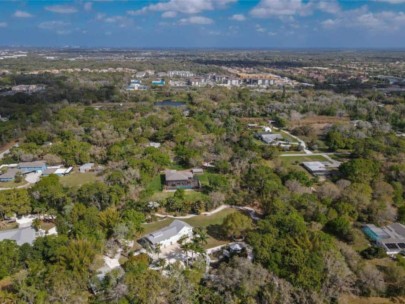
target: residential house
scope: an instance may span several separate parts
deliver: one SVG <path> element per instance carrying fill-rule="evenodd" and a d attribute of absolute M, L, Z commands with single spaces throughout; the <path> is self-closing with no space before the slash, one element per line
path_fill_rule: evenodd
<path fill-rule="evenodd" d="M 0 182 L 10 182 L 14 180 L 18 172 L 22 172 L 18 169 L 14 168 L 9 168 L 5 173 L 0 175 Z"/>
<path fill-rule="evenodd" d="M 388 255 L 394 255 L 405 252 L 405 225 L 398 223 L 393 223 L 393 224 L 380 228 L 372 224 L 364 225 L 362 229 L 371 241 L 375 242 L 376 245 L 384 249 Z"/>
<path fill-rule="evenodd" d="M 94 168 L 94 163 L 87 163 L 83 164 L 83 165 L 79 167 L 79 171 L 80 173 L 84 173 L 92 171 Z"/>
<path fill-rule="evenodd" d="M 32 229 L 32 224 L 35 217 L 23 217 L 15 221 L 19 224 L 19 228 L 15 229 L 0 231 L 0 241 L 7 240 L 11 240 L 15 241 L 17 245 L 29 244 L 32 245 L 37 237 L 42 237 L 48 235 L 56 235 L 57 231 L 55 227 L 47 231 L 40 229 L 37 232 L 33 227 Z"/>
<path fill-rule="evenodd" d="M 187 171 L 165 170 L 165 188 L 169 190 L 184 189 L 192 189 L 199 188 L 200 186 L 199 180 L 194 176 L 193 172 L 189 171 L 188 171 Z"/>
<path fill-rule="evenodd" d="M 0 231 L 0 241 L 7 240 L 11 240 L 15 241 L 17 245 L 29 244 L 32 245 L 37 237 L 38 236 L 44 236 L 45 234 L 41 235 L 41 233 L 37 233 L 37 231 L 31 227 L 26 227 L 22 228 L 8 230 Z"/>
<path fill-rule="evenodd" d="M 143 83 L 139 80 L 131 80 L 131 81 L 127 88 L 125 89 L 128 91 L 145 90 L 149 89 L 148 88 L 147 86 L 141 84 Z"/>
<path fill-rule="evenodd" d="M 324 162 L 317 161 L 313 161 L 311 162 L 303 162 L 302 165 L 308 172 L 315 176 L 324 176 L 328 175 L 332 173 L 334 169 L 336 169 L 340 166 L 340 162 L 335 161 L 333 162 L 326 161 Z"/>
<path fill-rule="evenodd" d="M 23 162 L 18 164 L 18 169 L 20 169 L 23 173 L 36 172 L 40 171 L 43 172 L 47 169 L 47 165 L 45 161 L 35 161 L 31 162 Z"/>
<path fill-rule="evenodd" d="M 64 176 L 70 174 L 74 167 L 64 168 L 60 166 L 56 166 L 54 167 L 48 167 L 42 174 L 42 176 L 48 176 L 52 174 L 54 174 L 60 176 Z"/>
<path fill-rule="evenodd" d="M 150 142 L 149 145 L 149 147 L 160 148 L 161 147 L 161 143 L 155 142 Z"/>
<path fill-rule="evenodd" d="M 303 162 L 302 165 L 307 171 L 313 175 L 318 176 L 323 176 L 329 174 L 329 170 L 323 162 L 317 161 L 313 161 L 311 162 Z"/>
<path fill-rule="evenodd" d="M 273 144 L 278 140 L 282 140 L 283 138 L 284 137 L 280 134 L 260 133 L 262 134 L 258 134 L 257 137 L 265 143 L 268 144 Z"/>
<path fill-rule="evenodd" d="M 154 247 L 159 244 L 162 247 L 166 247 L 171 245 L 175 245 L 181 238 L 185 237 L 191 238 L 193 234 L 193 227 L 186 223 L 182 221 L 178 220 L 174 220 L 170 225 L 166 227 L 151 233 L 144 237 L 144 239 L 150 246 Z"/>
<path fill-rule="evenodd" d="M 206 84 L 206 79 L 205 79 L 201 77 L 197 77 L 190 79 L 188 82 L 189 85 L 197 87 L 205 86 L 207 83 Z"/>
<path fill-rule="evenodd" d="M 168 74 L 168 76 L 172 77 L 177 76 L 177 77 L 181 77 L 186 78 L 195 76 L 193 75 L 195 74 L 189 71 L 169 71 Z"/>

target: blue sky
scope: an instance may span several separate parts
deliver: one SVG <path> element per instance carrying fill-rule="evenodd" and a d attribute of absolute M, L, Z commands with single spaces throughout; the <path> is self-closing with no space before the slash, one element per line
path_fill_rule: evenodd
<path fill-rule="evenodd" d="M 83 0 L 67 1 L 22 1 L 0 0 L 0 46 L 40 46 L 51 47 L 70 46 L 93 47 L 136 47 L 140 48 L 157 47 L 223 48 L 319 48 L 405 48 L 405 0 L 166 0 L 142 0 L 110 1 L 106 0 L 90 1 Z"/>

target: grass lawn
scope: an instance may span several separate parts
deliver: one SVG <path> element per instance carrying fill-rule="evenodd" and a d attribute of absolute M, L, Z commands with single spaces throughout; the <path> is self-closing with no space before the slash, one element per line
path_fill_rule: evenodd
<path fill-rule="evenodd" d="M 185 191 L 185 199 L 191 201 L 204 200 L 206 197 L 206 195 L 201 192 L 195 191 Z M 173 196 L 175 192 L 157 192 L 149 198 L 152 201 L 162 201 L 168 198 L 169 197 Z"/>
<path fill-rule="evenodd" d="M 363 297 L 351 295 L 344 295 L 339 298 L 338 303 L 341 304 L 345 303 L 358 304 L 385 304 L 400 303 L 404 303 L 405 299 L 404 297 L 387 298 L 375 297 Z"/>
<path fill-rule="evenodd" d="M 194 227 L 206 227 L 212 225 L 221 225 L 225 217 L 232 213 L 237 212 L 237 210 L 233 208 L 228 208 L 209 216 L 205 215 L 198 215 L 198 216 L 182 220 Z"/>
<path fill-rule="evenodd" d="M 42 229 L 46 231 L 50 230 L 51 228 L 55 227 L 55 224 L 54 223 L 46 222 L 42 221 L 40 227 Z"/>
<path fill-rule="evenodd" d="M 352 245 L 353 249 L 354 249 L 359 252 L 369 247 L 370 245 L 370 243 L 364 234 L 360 229 L 354 228 L 353 230 L 354 240 Z"/>
<path fill-rule="evenodd" d="M 1 182 L 0 184 L 0 188 L 12 188 L 25 185 L 29 183 L 28 182 L 24 180 L 18 183 L 14 182 L 15 181 L 7 182 Z"/>
<path fill-rule="evenodd" d="M 288 165 L 293 164 L 296 162 L 300 163 L 304 162 L 313 161 L 328 161 L 326 158 L 321 155 L 308 155 L 304 154 L 303 156 L 292 156 L 280 157 L 280 158 L 284 164 Z"/>
<path fill-rule="evenodd" d="M 155 192 L 158 192 L 163 190 L 163 183 L 162 185 L 163 179 L 163 175 L 159 175 L 155 177 L 154 177 L 150 183 L 149 184 L 147 188 L 147 190 Z"/>
<path fill-rule="evenodd" d="M 83 185 L 84 184 L 91 183 L 96 181 L 100 179 L 93 173 L 81 173 L 75 172 L 68 175 L 60 177 L 60 181 L 63 186 L 68 187 L 79 187 Z"/>

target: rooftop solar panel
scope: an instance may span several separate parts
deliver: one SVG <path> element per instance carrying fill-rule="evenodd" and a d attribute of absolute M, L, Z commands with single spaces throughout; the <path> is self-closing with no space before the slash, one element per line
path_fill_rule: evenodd
<path fill-rule="evenodd" d="M 398 249 L 398 246 L 394 243 L 386 243 L 385 246 L 389 249 Z"/>
<path fill-rule="evenodd" d="M 397 244 L 401 249 L 405 249 L 405 243 L 399 243 Z"/>

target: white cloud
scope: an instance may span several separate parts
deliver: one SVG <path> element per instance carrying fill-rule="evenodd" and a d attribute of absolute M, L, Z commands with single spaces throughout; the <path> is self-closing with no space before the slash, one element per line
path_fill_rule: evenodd
<path fill-rule="evenodd" d="M 209 11 L 222 8 L 231 3 L 237 2 L 237 0 L 170 0 L 167 2 L 160 2 L 156 4 L 152 4 L 145 7 L 139 10 L 126 12 L 131 15 L 137 15 L 145 13 L 151 11 L 158 11 L 165 12 L 169 11 L 187 14 L 196 14 L 200 13 L 204 11 Z"/>
<path fill-rule="evenodd" d="M 340 7 L 337 0 L 330 0 L 326 1 L 322 0 L 312 0 L 308 1 L 300 0 L 261 0 L 258 5 L 251 10 L 250 13 L 252 16 L 260 18 L 265 18 L 285 16 L 301 15 L 303 16 L 308 15 L 312 13 L 316 10 L 334 14 L 338 13 L 340 11 Z"/>
<path fill-rule="evenodd" d="M 375 0 L 373 1 L 379 2 L 383 2 L 393 4 L 400 4 L 405 3 L 405 0 Z"/>
<path fill-rule="evenodd" d="M 0 22 L 0 28 L 4 28 L 8 26 L 9 25 L 5 22 Z"/>
<path fill-rule="evenodd" d="M 133 21 L 132 19 L 127 17 L 128 16 L 118 16 L 120 15 L 114 16 L 108 16 L 104 14 L 100 13 L 98 15 L 97 13 L 96 19 L 97 21 L 104 22 L 110 24 L 114 24 L 122 28 L 128 27 L 133 25 Z"/>
<path fill-rule="evenodd" d="M 245 21 L 246 19 L 246 17 L 242 14 L 235 14 L 229 18 L 232 20 L 237 21 Z"/>
<path fill-rule="evenodd" d="M 38 27 L 41 29 L 48 30 L 61 31 L 65 30 L 66 31 L 68 27 L 70 27 L 71 24 L 67 22 L 59 21 L 47 21 L 39 24 Z"/>
<path fill-rule="evenodd" d="M 190 16 L 192 17 L 184 18 L 180 19 L 180 24 L 190 24 L 207 25 L 212 24 L 215 22 L 211 19 L 203 16 Z"/>
<path fill-rule="evenodd" d="M 177 16 L 177 12 L 173 11 L 167 11 L 162 14 L 162 18 L 173 18 Z"/>
<path fill-rule="evenodd" d="M 72 6 L 62 5 L 54 5 L 52 6 L 47 6 L 46 5 L 45 10 L 55 13 L 64 14 L 70 14 L 78 12 L 76 8 Z"/>
<path fill-rule="evenodd" d="M 86 2 L 83 6 L 85 11 L 91 11 L 92 9 L 93 3 L 91 2 Z"/>
<path fill-rule="evenodd" d="M 14 17 L 21 18 L 29 18 L 33 16 L 33 15 L 25 11 L 17 10 L 13 15 Z"/>
<path fill-rule="evenodd" d="M 375 32 L 385 32 L 383 31 L 391 32 L 400 30 L 405 27 L 405 13 L 401 11 L 392 11 L 370 12 L 366 6 L 362 6 L 364 7 L 357 9 L 343 12 L 335 18 L 328 19 L 322 22 L 323 27 L 329 29 L 343 28 L 364 29 Z"/>
<path fill-rule="evenodd" d="M 302 11 L 304 7 L 303 3 L 299 0 L 262 0 L 259 4 L 251 10 L 252 16 L 261 18 L 265 18 L 275 16 L 279 16 L 294 15 Z"/>
<path fill-rule="evenodd" d="M 266 32 L 267 30 L 265 28 L 258 24 L 256 24 L 255 28 L 257 32 L 262 33 Z"/>

